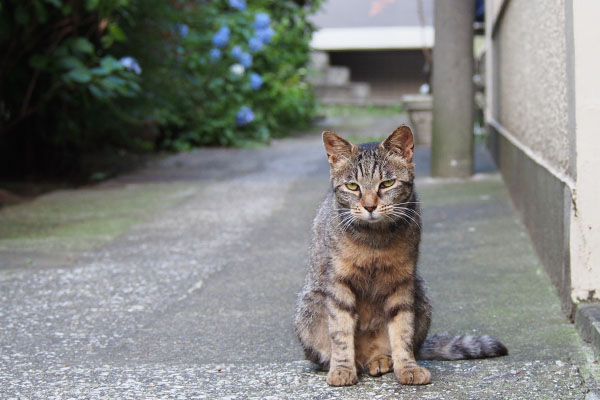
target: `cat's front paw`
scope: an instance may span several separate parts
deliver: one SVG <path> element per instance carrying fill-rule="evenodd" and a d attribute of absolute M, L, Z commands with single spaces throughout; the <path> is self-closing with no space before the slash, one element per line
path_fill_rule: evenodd
<path fill-rule="evenodd" d="M 389 372 L 392 371 L 393 363 L 391 357 L 387 356 L 381 356 L 369 362 L 366 369 L 368 374 L 371 376 L 380 376 Z"/>
<path fill-rule="evenodd" d="M 356 370 L 345 367 L 337 367 L 330 370 L 327 376 L 327 383 L 332 386 L 346 386 L 355 385 L 358 381 Z"/>
<path fill-rule="evenodd" d="M 398 381 L 403 384 L 412 385 L 420 385 L 429 384 L 431 380 L 431 375 L 429 371 L 425 368 L 414 364 L 408 364 L 410 365 L 402 366 L 394 370 L 396 376 Z"/>

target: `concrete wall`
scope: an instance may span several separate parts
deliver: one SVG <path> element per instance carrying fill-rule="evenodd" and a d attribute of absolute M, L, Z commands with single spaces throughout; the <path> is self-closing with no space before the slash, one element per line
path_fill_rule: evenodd
<path fill-rule="evenodd" d="M 535 161 L 491 125 L 490 134 L 489 149 L 501 172 L 513 199 L 515 206 L 521 213 L 523 220 L 529 231 L 537 253 L 549 276 L 556 287 L 561 299 L 562 310 L 571 317 L 574 311 L 571 296 L 570 244 L 569 243 L 571 192 L 567 186 L 546 169 L 539 166 Z"/>
<path fill-rule="evenodd" d="M 564 0 L 515 0 L 508 3 L 494 38 L 496 49 L 495 53 L 498 84 L 496 89 L 497 103 L 496 120 L 533 152 L 544 159 L 553 167 L 564 174 L 573 175 L 570 161 L 568 135 L 568 111 L 567 66 L 565 8 Z"/>
<path fill-rule="evenodd" d="M 560 294 L 564 310 L 571 316 L 578 302 L 600 299 L 600 215 L 598 204 L 600 192 L 597 175 L 600 170 L 600 137 L 597 133 L 600 122 L 600 57 L 594 50 L 600 37 L 600 2 L 592 0 L 488 0 L 486 4 L 486 35 L 487 59 L 486 72 L 487 99 L 486 120 L 491 132 L 490 149 L 498 164 L 516 205 L 522 214 L 542 262 Z"/>

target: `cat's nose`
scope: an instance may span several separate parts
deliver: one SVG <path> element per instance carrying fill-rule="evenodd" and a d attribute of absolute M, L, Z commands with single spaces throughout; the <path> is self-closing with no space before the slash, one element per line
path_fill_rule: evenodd
<path fill-rule="evenodd" d="M 375 206 L 363 206 L 367 211 L 371 213 L 372 212 L 377 208 L 376 204 Z"/>

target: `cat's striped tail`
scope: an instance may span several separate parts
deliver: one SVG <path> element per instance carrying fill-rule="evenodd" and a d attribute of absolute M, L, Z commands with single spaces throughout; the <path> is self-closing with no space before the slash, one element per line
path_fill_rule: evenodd
<path fill-rule="evenodd" d="M 507 348 L 499 341 L 487 335 L 483 336 L 469 336 L 467 335 L 455 336 L 443 333 L 441 334 L 435 334 L 427 338 L 421 347 L 417 358 L 421 360 L 454 360 L 484 358 L 503 356 L 508 354 Z"/>

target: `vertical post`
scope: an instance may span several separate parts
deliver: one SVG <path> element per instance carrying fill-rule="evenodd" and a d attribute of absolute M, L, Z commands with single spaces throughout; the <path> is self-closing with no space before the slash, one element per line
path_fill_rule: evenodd
<path fill-rule="evenodd" d="M 432 176 L 445 177 L 467 177 L 473 174 L 473 139 L 474 109 L 473 98 L 474 94 L 473 81 L 473 26 L 475 2 L 471 0 L 437 0 L 435 4 L 434 12 L 435 42 L 433 52 L 433 121 L 431 166 Z"/>

